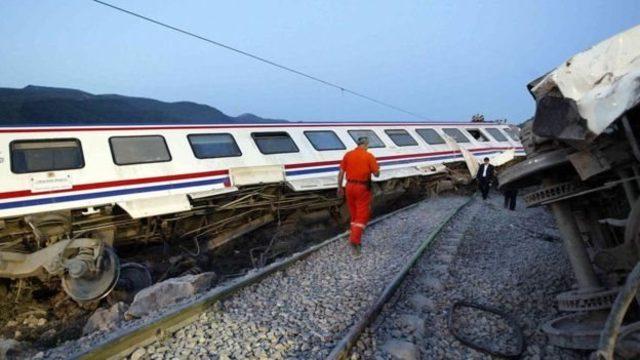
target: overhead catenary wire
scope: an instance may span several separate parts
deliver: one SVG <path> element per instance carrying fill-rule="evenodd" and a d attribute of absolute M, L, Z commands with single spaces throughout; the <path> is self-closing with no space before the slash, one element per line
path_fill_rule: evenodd
<path fill-rule="evenodd" d="M 350 94 L 377 104 L 406 114 L 425 121 L 426 117 L 391 104 L 354 90 L 345 87 L 284 65 L 257 55 L 239 49 L 194 33 L 168 24 L 143 15 L 100 0 L 89 0 L 112 9 L 135 17 L 148 22 L 206 42 L 212 45 L 217 46 L 264 63 L 280 69 L 306 78 L 330 87 L 336 88 L 342 92 Z"/>

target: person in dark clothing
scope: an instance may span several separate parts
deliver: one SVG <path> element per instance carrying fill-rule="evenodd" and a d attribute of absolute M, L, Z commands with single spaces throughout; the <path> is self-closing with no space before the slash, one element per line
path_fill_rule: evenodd
<path fill-rule="evenodd" d="M 485 157 L 484 159 L 484 163 L 480 165 L 476 177 L 478 184 L 480 190 L 482 194 L 482 198 L 486 200 L 488 196 L 491 181 L 493 177 L 494 171 L 494 166 L 489 163 L 489 158 Z"/>
<path fill-rule="evenodd" d="M 506 186 L 504 188 L 503 186 L 504 202 L 504 207 L 509 209 L 510 210 L 515 210 L 516 206 L 516 201 L 518 189 Z"/>

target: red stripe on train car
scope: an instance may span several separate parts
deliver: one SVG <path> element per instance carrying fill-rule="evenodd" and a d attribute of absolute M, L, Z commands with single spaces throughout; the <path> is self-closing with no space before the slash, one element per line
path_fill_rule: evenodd
<path fill-rule="evenodd" d="M 448 154 L 458 153 L 460 151 L 442 151 L 438 152 L 423 153 L 403 155 L 385 156 L 375 158 L 380 161 L 405 158 L 409 158 L 425 156 L 435 156 L 439 155 Z M 286 164 L 285 167 L 287 169 L 292 169 L 305 167 L 318 166 L 324 166 L 340 164 L 341 160 L 332 160 L 334 161 L 311 162 L 306 163 Z"/>
<path fill-rule="evenodd" d="M 28 196 L 43 195 L 76 191 L 91 190 L 103 188 L 142 184 L 158 182 L 182 180 L 205 177 L 223 175 L 227 175 L 229 170 L 217 170 L 213 171 L 163 176 L 142 178 L 93 183 L 85 184 L 75 185 L 70 189 L 49 191 L 34 193 L 29 190 L 25 190 L 1 193 L 0 194 L 0 199 L 4 199 Z"/>
<path fill-rule="evenodd" d="M 434 156 L 445 155 L 459 153 L 461 152 L 458 150 L 452 150 L 450 151 L 443 151 L 424 153 L 411 154 L 401 155 L 383 156 L 377 157 L 377 161 L 381 161 L 399 159 L 420 157 L 425 156 Z M 305 167 L 318 166 L 322 166 L 335 165 L 340 163 L 340 160 L 335 160 L 331 161 L 311 162 L 306 163 L 286 164 L 284 169 L 292 169 Z M 482 151 L 499 150 L 503 150 L 514 149 L 513 147 L 492 147 L 488 148 L 482 148 L 468 149 L 469 151 L 474 152 Z M 515 149 L 522 149 L 516 147 Z"/>
<path fill-rule="evenodd" d="M 75 185 L 70 189 L 49 191 L 34 193 L 30 190 L 23 190 L 0 193 L 0 199 L 5 199 L 22 197 L 44 195 L 69 192 L 130 185 L 134 185 L 158 182 L 182 180 L 205 177 L 223 175 L 228 175 L 229 169 L 213 171 L 163 176 L 111 181 L 85 184 Z M 421 157 L 422 156 L 434 156 L 452 154 L 461 152 L 457 150 L 452 151 L 444 151 L 424 153 L 377 157 L 381 161 L 397 159 Z M 340 160 L 287 164 L 284 165 L 285 169 L 294 169 L 298 168 L 336 165 L 340 163 Z M 512 147 L 491 147 L 487 148 L 467 149 L 473 152 L 481 151 L 500 150 L 512 149 Z M 518 147 L 514 149 L 522 149 L 522 147 Z"/>

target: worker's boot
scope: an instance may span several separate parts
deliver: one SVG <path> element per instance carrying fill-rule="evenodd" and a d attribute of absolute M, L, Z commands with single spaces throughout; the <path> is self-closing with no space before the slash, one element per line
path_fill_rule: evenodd
<path fill-rule="evenodd" d="M 352 249 L 352 253 L 354 257 L 355 258 L 359 258 L 361 255 L 361 244 L 356 244 L 350 243 Z"/>

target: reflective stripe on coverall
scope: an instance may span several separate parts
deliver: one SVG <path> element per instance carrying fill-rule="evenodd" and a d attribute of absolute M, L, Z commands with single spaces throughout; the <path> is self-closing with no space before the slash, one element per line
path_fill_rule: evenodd
<path fill-rule="evenodd" d="M 346 173 L 347 182 L 345 194 L 351 218 L 351 229 L 350 240 L 352 244 L 357 245 L 361 243 L 362 234 L 370 217 L 370 208 L 372 195 L 367 183 L 370 181 L 371 174 L 379 172 L 379 167 L 374 156 L 365 149 L 358 147 L 353 150 L 346 153 L 341 163 L 340 167 Z"/>

